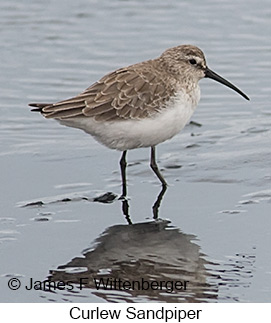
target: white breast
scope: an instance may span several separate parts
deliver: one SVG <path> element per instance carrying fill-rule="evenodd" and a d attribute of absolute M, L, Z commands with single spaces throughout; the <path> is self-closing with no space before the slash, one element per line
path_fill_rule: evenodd
<path fill-rule="evenodd" d="M 198 86 L 192 95 L 188 95 L 181 92 L 173 98 L 166 108 L 163 109 L 153 117 L 139 120 L 127 120 L 100 122 L 95 121 L 93 118 L 82 117 L 73 119 L 59 120 L 63 125 L 79 128 L 92 135 L 99 142 L 112 149 L 122 150 L 121 151 L 143 147 L 147 147 L 154 146 L 171 138 L 183 129 L 191 117 L 195 109 L 200 97 L 200 91 Z"/>

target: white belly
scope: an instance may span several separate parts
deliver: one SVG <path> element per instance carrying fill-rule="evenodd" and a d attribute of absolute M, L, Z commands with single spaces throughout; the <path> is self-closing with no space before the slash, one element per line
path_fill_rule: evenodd
<path fill-rule="evenodd" d="M 139 120 L 127 120 L 100 122 L 95 121 L 93 118 L 81 117 L 70 119 L 58 120 L 64 125 L 81 129 L 90 134 L 98 141 L 109 148 L 123 151 L 137 148 L 154 146 L 171 138 L 182 130 L 190 119 L 194 111 L 199 100 L 199 89 L 198 87 L 193 96 L 194 100 L 191 100 L 191 96 L 183 96 L 183 92 L 177 95 L 168 107 L 163 109 L 153 117 Z"/>

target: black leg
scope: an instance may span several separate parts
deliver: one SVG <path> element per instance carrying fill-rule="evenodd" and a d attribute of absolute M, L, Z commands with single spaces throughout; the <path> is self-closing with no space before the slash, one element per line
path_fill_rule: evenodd
<path fill-rule="evenodd" d="M 120 163 L 121 172 L 122 184 L 122 194 L 121 199 L 123 199 L 122 204 L 122 211 L 129 225 L 133 224 L 132 223 L 129 213 L 129 206 L 128 202 L 126 198 L 127 193 L 126 174 L 126 165 L 127 167 L 126 157 L 127 151 L 123 151 L 122 158 L 121 156 Z"/>
<path fill-rule="evenodd" d="M 121 172 L 122 182 L 122 197 L 126 197 L 127 193 L 126 176 L 126 168 L 127 164 L 126 161 L 126 157 L 127 151 L 123 151 L 122 158 L 121 156 L 120 163 Z"/>
<path fill-rule="evenodd" d="M 165 186 L 166 188 L 167 184 L 167 183 L 164 178 L 160 172 L 158 167 L 156 163 L 155 152 L 155 146 L 152 146 L 151 149 L 151 157 L 150 166 L 162 184 L 163 188 Z"/>

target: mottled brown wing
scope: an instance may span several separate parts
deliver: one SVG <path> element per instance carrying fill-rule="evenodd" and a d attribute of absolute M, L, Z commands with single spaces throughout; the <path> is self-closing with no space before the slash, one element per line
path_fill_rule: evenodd
<path fill-rule="evenodd" d="M 126 68 L 120 69 L 105 76 L 76 97 L 49 105 L 31 105 L 39 108 L 45 117 L 52 118 L 65 119 L 78 116 L 92 117 L 99 121 L 104 121 L 118 119 L 141 119 L 152 115 L 159 111 L 173 93 L 173 89 L 169 87 L 169 83 L 155 69 L 155 72 L 149 60 L 148 64 L 144 63 L 137 64 Z"/>

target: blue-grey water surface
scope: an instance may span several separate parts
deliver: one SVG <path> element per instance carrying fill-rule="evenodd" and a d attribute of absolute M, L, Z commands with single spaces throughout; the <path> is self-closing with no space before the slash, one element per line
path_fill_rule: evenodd
<path fill-rule="evenodd" d="M 185 302 L 269 302 L 271 298 L 271 263 L 270 259 L 271 197 L 271 116 L 270 99 L 271 7 L 269 1 L 212 1 L 100 1 L 88 0 L 66 1 L 2 0 L 0 4 L 0 105 L 1 109 L 0 132 L 0 186 L 1 190 L 0 239 L 0 301 L 5 302 L 148 302 L 152 301 Z M 160 168 L 170 185 L 162 201 L 159 213 L 160 221 L 152 221 L 152 206 L 160 191 L 159 183 L 149 168 L 149 149 L 142 149 L 128 152 L 129 215 L 134 225 L 128 225 L 122 211 L 122 202 L 116 198 L 112 203 L 94 202 L 95 197 L 111 192 L 117 195 L 121 192 L 119 168 L 120 153 L 101 146 L 89 136 L 76 129 L 67 128 L 30 111 L 27 104 L 31 102 L 51 102 L 70 97 L 80 92 L 108 72 L 123 66 L 158 56 L 167 48 L 186 43 L 197 45 L 205 52 L 209 67 L 238 86 L 252 99 L 248 102 L 231 90 L 208 79 L 201 80 L 202 99 L 192 119 L 197 124 L 190 124 L 175 138 L 158 146 L 157 153 Z M 165 290 L 98 291 L 93 281 L 94 277 L 119 278 L 124 280 L 189 281 L 187 290 L 169 292 Z M 45 281 L 48 277 L 53 281 L 71 282 L 73 290 L 59 288 L 52 293 L 39 290 L 26 290 L 31 277 L 35 281 Z M 16 292 L 7 288 L 10 278 L 19 278 L 22 285 Z M 81 290 L 76 282 L 84 277 L 86 283 Z"/>

